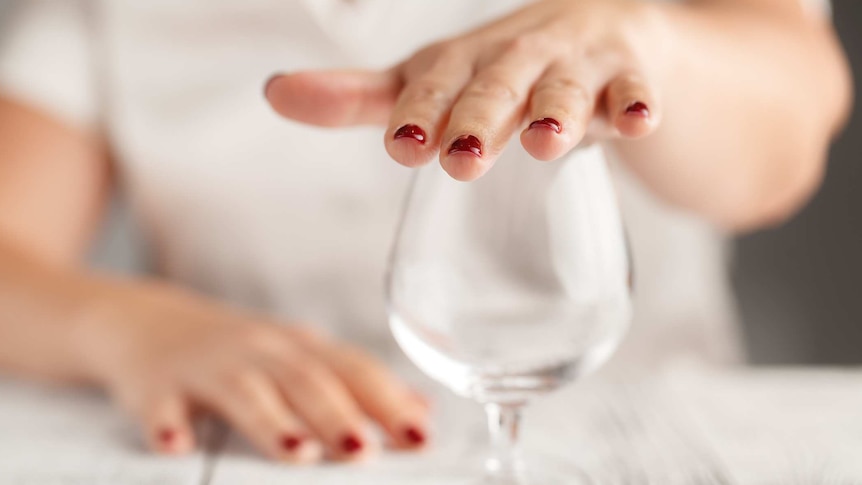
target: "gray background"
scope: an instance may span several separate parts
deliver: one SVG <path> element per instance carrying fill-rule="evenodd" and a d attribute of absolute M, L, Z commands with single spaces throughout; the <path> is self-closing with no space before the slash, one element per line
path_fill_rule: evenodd
<path fill-rule="evenodd" d="M 755 363 L 808 363 L 839 364 L 862 363 L 862 229 L 862 111 L 857 104 L 850 124 L 833 148 L 824 185 L 811 203 L 783 227 L 758 233 L 739 239 L 734 265 L 733 279 L 742 313 L 751 357 Z M 856 76 L 856 93 L 862 99 L 862 0 L 833 0 L 835 24 L 849 54 Z"/>

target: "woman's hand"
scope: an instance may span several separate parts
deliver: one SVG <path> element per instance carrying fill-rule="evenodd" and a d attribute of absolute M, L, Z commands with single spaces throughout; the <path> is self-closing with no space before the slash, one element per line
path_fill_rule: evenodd
<path fill-rule="evenodd" d="M 487 171 L 516 130 L 523 128 L 520 142 L 536 159 L 551 160 L 560 157 L 586 138 L 608 140 L 618 156 L 646 186 L 666 202 L 695 213 L 724 228 L 738 232 L 784 220 L 800 207 L 819 185 L 831 139 L 846 122 L 852 98 L 852 82 L 846 59 L 827 20 L 794 0 L 694 0 L 675 2 L 631 0 L 538 0 L 507 17 L 450 40 L 434 44 L 385 72 L 363 71 L 304 72 L 274 77 L 266 86 L 266 97 L 277 112 L 296 121 L 330 127 L 360 124 L 388 124 L 385 145 L 394 160 L 414 167 L 430 161 L 438 151 L 443 168 L 456 179 L 473 180 Z"/>
<path fill-rule="evenodd" d="M 426 433 L 426 409 L 422 399 L 394 378 L 380 363 L 359 350 L 301 328 L 284 326 L 254 316 L 244 315 L 173 288 L 138 284 L 122 290 L 112 283 L 109 303 L 88 315 L 81 327 L 80 340 L 91 376 L 107 388 L 115 399 L 141 421 L 151 448 L 168 453 L 186 452 L 194 447 L 194 437 L 190 421 L 198 411 L 210 411 L 222 417 L 271 458 L 299 462 L 318 461 L 324 453 L 335 459 L 352 459 L 366 456 L 373 446 L 368 434 L 369 418 L 379 424 L 397 447 L 412 448 L 422 446 Z"/>
<path fill-rule="evenodd" d="M 308 72 L 277 76 L 267 84 L 266 94 L 273 107 L 283 116 L 322 126 L 338 126 L 363 123 L 389 123 L 384 142 L 391 157 L 407 166 L 426 164 L 439 152 L 442 166 L 454 179 L 474 180 L 490 168 L 516 130 L 522 127 L 521 143 L 537 160 L 555 160 L 589 137 L 642 137 L 655 129 L 661 117 L 661 103 L 655 86 L 662 68 L 655 53 L 662 49 L 662 23 L 646 2 L 619 0 L 543 0 L 532 4 L 500 20 L 459 37 L 429 46 L 386 72 Z"/>

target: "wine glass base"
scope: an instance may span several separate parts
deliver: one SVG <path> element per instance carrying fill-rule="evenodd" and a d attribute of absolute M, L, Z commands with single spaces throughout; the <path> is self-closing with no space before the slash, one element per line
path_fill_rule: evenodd
<path fill-rule="evenodd" d="M 474 461 L 461 467 L 454 467 L 459 471 L 456 476 L 448 476 L 445 484 L 458 485 L 592 485 L 596 483 L 582 470 L 573 464 L 558 458 L 527 453 L 524 459 L 525 465 L 524 469 L 513 475 L 505 476 L 497 476 L 490 474 L 480 466 Z"/>

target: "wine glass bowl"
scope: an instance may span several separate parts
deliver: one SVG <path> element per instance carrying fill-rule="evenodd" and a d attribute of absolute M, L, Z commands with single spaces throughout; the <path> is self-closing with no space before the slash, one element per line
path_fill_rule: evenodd
<path fill-rule="evenodd" d="M 488 463 L 488 474 L 509 476 L 515 473 L 514 442 L 500 435 L 506 426 L 517 426 L 517 413 L 531 398 L 553 390 L 606 361 L 625 333 L 630 318 L 629 269 L 625 238 L 613 187 L 600 147 L 578 150 L 563 160 L 551 163 L 531 161 L 513 146 L 482 179 L 467 183 L 456 181 L 435 164 L 419 169 L 413 179 L 393 249 L 387 279 L 388 310 L 392 332 L 400 347 L 421 370 L 459 394 L 487 405 L 492 434 L 497 436 L 497 456 Z"/>

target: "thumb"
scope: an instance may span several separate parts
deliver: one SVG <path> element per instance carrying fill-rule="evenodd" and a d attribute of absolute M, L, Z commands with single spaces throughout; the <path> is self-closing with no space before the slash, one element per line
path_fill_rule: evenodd
<path fill-rule="evenodd" d="M 395 69 L 384 71 L 366 71 L 354 70 L 310 71 L 276 75 L 269 80 L 265 87 L 265 95 L 272 108 L 280 115 L 299 122 L 326 127 L 337 127 L 370 124 L 385 125 L 402 85 L 401 77 Z"/>

